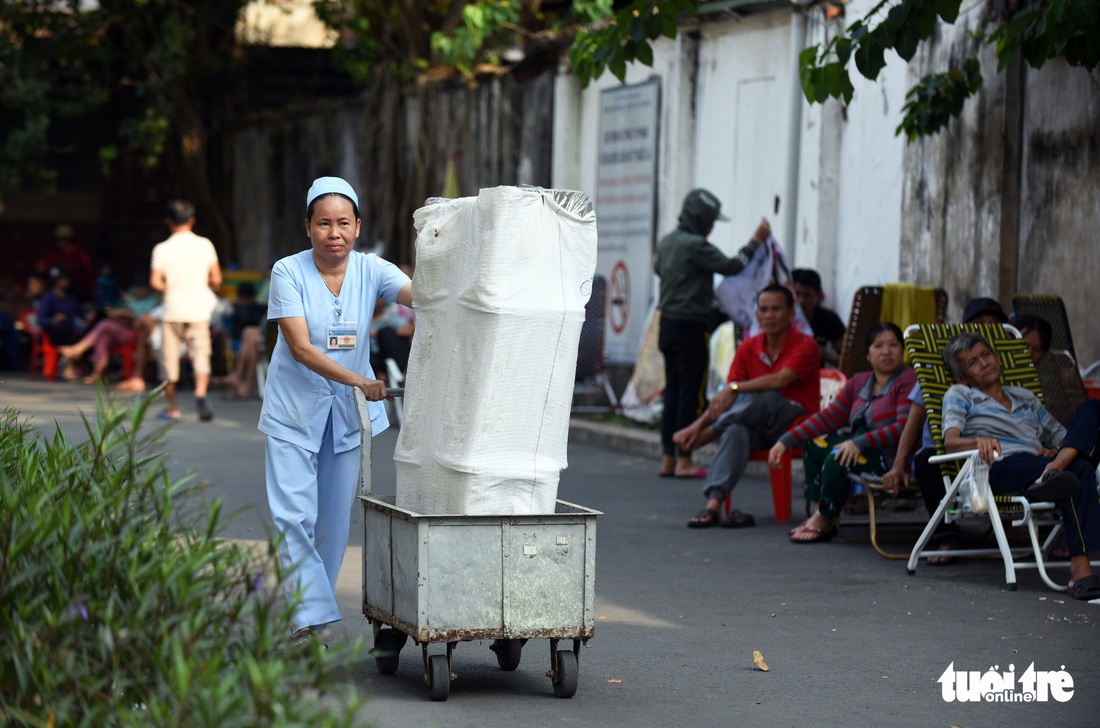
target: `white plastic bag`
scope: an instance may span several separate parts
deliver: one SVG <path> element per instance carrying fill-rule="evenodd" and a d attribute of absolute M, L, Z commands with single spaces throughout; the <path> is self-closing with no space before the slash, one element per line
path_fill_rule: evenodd
<path fill-rule="evenodd" d="M 976 513 L 983 513 L 987 512 L 993 497 L 989 483 L 989 466 L 976 452 L 966 462 L 960 472 L 961 479 L 958 498 L 972 511 Z"/>

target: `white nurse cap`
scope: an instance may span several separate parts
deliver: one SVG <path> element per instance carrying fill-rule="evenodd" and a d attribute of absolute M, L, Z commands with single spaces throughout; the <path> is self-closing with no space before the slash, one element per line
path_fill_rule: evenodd
<path fill-rule="evenodd" d="M 332 193 L 337 193 L 345 196 L 351 199 L 358 208 L 359 204 L 358 197 L 349 183 L 343 179 L 338 177 L 321 177 L 315 179 L 307 194 L 307 209 L 312 202 L 320 196 Z"/>

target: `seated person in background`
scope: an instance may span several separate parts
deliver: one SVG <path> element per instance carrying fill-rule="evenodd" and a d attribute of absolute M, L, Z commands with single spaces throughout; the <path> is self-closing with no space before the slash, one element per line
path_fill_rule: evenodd
<path fill-rule="evenodd" d="M 798 417 L 818 412 L 820 405 L 820 372 L 818 347 L 812 338 L 794 329 L 795 308 L 793 295 L 787 287 L 772 284 L 758 293 L 756 316 L 762 332 L 748 339 L 738 347 L 728 377 L 728 385 L 717 393 L 705 412 L 693 423 L 675 433 L 673 440 L 686 453 L 718 438 L 718 450 L 705 481 L 703 491 L 707 505 L 687 525 L 692 528 L 706 528 L 718 525 L 733 528 L 755 525 L 752 516 L 733 510 L 726 519 L 719 519 L 719 509 L 727 495 L 743 476 L 752 451 L 770 448 Z"/>
<path fill-rule="evenodd" d="M 970 300 L 964 310 L 963 323 L 970 324 L 990 324 L 997 323 L 1004 324 L 1009 323 L 1009 318 L 1002 307 L 995 299 L 986 297 L 979 297 Z"/>
<path fill-rule="evenodd" d="M 1028 389 L 1001 385 L 1001 361 L 983 336 L 970 332 L 960 335 L 947 344 L 943 357 L 960 383 L 952 386 L 945 395 L 943 405 L 944 446 L 949 453 L 977 449 L 982 460 L 989 463 L 989 485 L 994 494 L 1023 495 L 1032 501 L 1054 501 L 1060 506 L 1070 560 L 1069 596 L 1085 600 L 1100 598 L 1100 579 L 1092 573 L 1088 553 L 1100 554 L 1100 500 L 1097 495 L 1096 469 L 1097 443 L 1100 424 L 1100 401 L 1089 401 L 1078 407 L 1068 430 L 1055 420 Z"/>
<path fill-rule="evenodd" d="M 411 340 L 414 330 L 414 323 L 402 310 L 411 313 L 411 309 L 388 303 L 380 298 L 376 305 L 370 327 L 371 366 L 378 376 L 385 381 L 386 368 L 385 359 L 393 359 L 402 372 L 406 371 L 411 350 Z"/>
<path fill-rule="evenodd" d="M 161 304 L 160 296 L 149 285 L 148 273 L 140 273 L 134 275 L 130 288 L 121 294 L 126 308 L 130 311 L 133 317 L 133 326 L 136 332 L 135 360 L 133 376 L 115 386 L 116 391 L 125 392 L 141 392 L 146 388 L 145 376 L 146 364 L 154 359 L 150 338 L 160 323 L 153 313 Z"/>
<path fill-rule="evenodd" d="M 821 367 L 838 365 L 846 333 L 846 325 L 835 312 L 820 305 L 825 297 L 821 287 L 820 274 L 816 270 L 796 268 L 791 272 L 794 294 L 813 332 L 814 338 L 819 346 Z"/>
<path fill-rule="evenodd" d="M 1027 344 L 1033 363 L 1037 365 L 1050 349 L 1053 333 L 1050 324 L 1043 318 L 1037 315 L 1028 313 L 1022 313 L 1013 317 L 1013 324 L 1020 332 L 1022 337 Z"/>
<path fill-rule="evenodd" d="M 135 338 L 135 320 L 129 309 L 123 308 L 107 309 L 106 316 L 93 326 L 90 331 L 75 344 L 57 347 L 61 355 L 74 362 L 84 356 L 89 350 L 93 350 L 93 368 L 91 374 L 83 378 L 84 384 L 93 384 L 105 377 L 110 358 L 110 351 L 127 345 Z"/>
<path fill-rule="evenodd" d="M 932 435 L 927 425 L 922 393 L 918 382 L 909 395 L 910 411 L 899 442 L 894 464 L 884 477 L 883 484 L 887 491 L 896 496 L 900 490 L 909 487 L 909 462 L 912 458 L 912 470 L 917 480 L 921 494 L 929 513 L 933 512 L 947 493 L 939 466 L 928 462 L 929 458 L 936 454 Z M 999 303 L 994 299 L 986 297 L 970 299 L 964 311 L 964 324 L 1003 324 L 1008 322 L 1008 317 Z M 940 522 L 931 543 L 938 544 L 940 550 L 951 550 L 958 547 L 959 530 L 957 524 Z M 953 556 L 931 556 L 927 560 L 930 565 L 946 566 L 955 562 Z"/>
<path fill-rule="evenodd" d="M 231 337 L 239 341 L 239 348 L 234 372 L 222 380 L 223 384 L 230 385 L 233 389 L 222 398 L 227 399 L 251 399 L 257 395 L 256 367 L 258 362 L 261 343 L 261 331 L 266 323 L 267 305 L 256 302 L 256 289 L 251 283 L 243 282 L 237 288 L 237 296 L 233 303 L 232 311 L 227 320 L 227 328 Z"/>
<path fill-rule="evenodd" d="M 901 330 L 893 323 L 878 323 L 867 334 L 868 359 L 873 370 L 859 373 L 847 381 L 827 408 L 791 427 L 770 450 L 768 461 L 773 468 L 778 468 L 783 455 L 791 447 L 803 443 L 806 500 L 812 504 L 813 515 L 790 533 L 792 542 L 805 543 L 831 540 L 836 533 L 837 519 L 850 493 L 849 473 L 885 473 L 892 463 L 897 443 L 909 413 L 908 395 L 916 381 L 914 372 L 904 361 Z"/>
<path fill-rule="evenodd" d="M 95 312 L 86 313 L 82 305 L 69 291 L 71 281 L 68 270 L 61 266 L 53 266 L 49 272 L 50 288 L 44 292 L 39 301 L 38 318 L 39 327 L 55 347 L 65 346 L 79 341 Z M 68 382 L 79 378 L 73 359 L 69 358 L 64 367 L 63 376 Z"/>

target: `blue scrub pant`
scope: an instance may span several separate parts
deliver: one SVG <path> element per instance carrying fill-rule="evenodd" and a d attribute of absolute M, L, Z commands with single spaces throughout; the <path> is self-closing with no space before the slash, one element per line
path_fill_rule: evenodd
<path fill-rule="evenodd" d="M 292 618 L 292 629 L 296 631 L 307 626 L 320 626 L 340 620 L 341 616 L 335 597 L 335 589 L 348 541 L 351 511 L 359 480 L 360 448 L 335 454 L 330 420 L 323 436 L 319 453 L 314 453 L 288 442 L 268 435 L 266 445 L 266 476 L 269 505 L 277 532 L 281 537 L 280 558 L 284 568 L 294 568 L 285 584 L 287 598 L 291 599 L 299 589 L 301 600 Z"/>

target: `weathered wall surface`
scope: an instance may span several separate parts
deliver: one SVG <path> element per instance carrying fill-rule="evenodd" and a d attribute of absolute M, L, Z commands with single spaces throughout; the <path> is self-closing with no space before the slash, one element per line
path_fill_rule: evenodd
<path fill-rule="evenodd" d="M 1089 74 L 1060 62 L 1051 62 L 1039 71 L 1028 72 L 1024 94 L 1019 259 L 1016 290 L 1031 293 L 1055 293 L 1061 296 L 1067 308 L 1080 367 L 1100 359 L 1100 318 L 1095 314 L 1100 301 L 1096 286 L 1100 278 L 1100 87 L 1100 73 Z"/>
<path fill-rule="evenodd" d="M 961 67 L 963 60 L 976 52 L 986 81 L 978 95 L 967 102 L 962 115 L 937 136 L 907 146 L 904 156 L 904 188 L 902 199 L 901 279 L 944 286 L 950 295 L 949 319 L 958 320 L 968 298 L 993 295 L 1008 309 L 1015 292 L 1058 294 L 1066 304 L 1081 366 L 1100 358 L 1100 320 L 1091 314 L 1098 300 L 1093 287 L 1100 273 L 1095 241 L 1100 212 L 1100 74 L 1090 74 L 1055 60 L 1037 72 L 1019 63 L 998 74 L 995 53 L 972 38 L 972 32 L 989 27 L 993 4 L 986 4 L 977 12 L 962 16 L 954 27 L 941 27 L 910 66 L 908 84 L 915 84 L 923 74 Z"/>
<path fill-rule="evenodd" d="M 488 79 L 475 87 L 433 84 L 404 88 L 388 82 L 371 87 L 360 102 L 315 107 L 244 124 L 232 138 L 230 157 L 236 171 L 234 182 L 235 228 L 240 240 L 240 266 L 262 270 L 271 259 L 303 249 L 307 244 L 303 220 L 305 193 L 315 176 L 332 175 L 345 177 L 359 192 L 363 222 L 359 247 L 374 247 L 395 262 L 414 262 L 412 214 L 429 197 L 441 195 L 448 157 L 456 153 L 460 195 L 476 195 L 478 188 L 507 184 L 550 185 L 553 108 L 553 75 L 551 71 L 519 83 L 510 76 Z"/>

